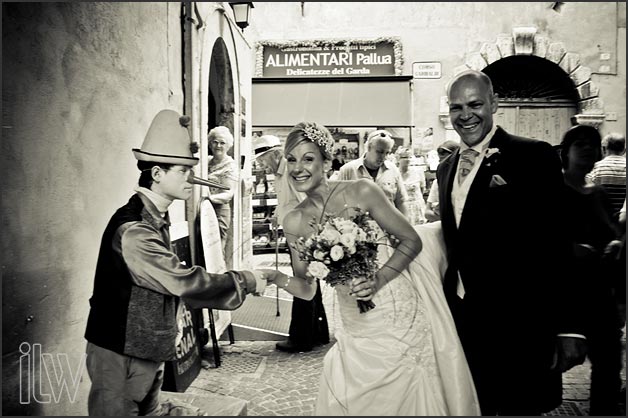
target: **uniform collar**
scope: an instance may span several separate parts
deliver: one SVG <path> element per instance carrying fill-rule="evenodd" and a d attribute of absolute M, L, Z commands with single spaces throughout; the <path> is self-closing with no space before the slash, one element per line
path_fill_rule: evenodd
<path fill-rule="evenodd" d="M 160 229 L 165 225 L 170 227 L 169 216 L 168 218 L 167 207 L 165 213 L 163 216 L 152 199 L 153 195 L 156 195 L 162 199 L 167 200 L 153 192 L 149 189 L 141 187 L 137 187 L 135 190 L 142 201 L 143 202 L 145 211 L 142 211 L 147 214 L 149 219 L 147 219 L 149 222 L 159 229 Z"/>

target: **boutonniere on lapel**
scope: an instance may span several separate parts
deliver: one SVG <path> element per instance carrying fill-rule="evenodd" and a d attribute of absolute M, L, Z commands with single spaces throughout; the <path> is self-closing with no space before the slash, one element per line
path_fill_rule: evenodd
<path fill-rule="evenodd" d="M 486 166 L 490 167 L 493 164 L 497 161 L 497 158 L 500 154 L 500 150 L 497 148 L 488 148 L 486 152 L 486 154 L 484 158 L 486 161 Z"/>

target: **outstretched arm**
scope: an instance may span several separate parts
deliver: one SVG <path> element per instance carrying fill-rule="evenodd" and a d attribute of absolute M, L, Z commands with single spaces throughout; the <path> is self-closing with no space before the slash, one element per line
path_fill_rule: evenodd
<path fill-rule="evenodd" d="M 310 300 L 314 297 L 318 283 L 312 279 L 308 279 L 306 274 L 307 270 L 307 263 L 300 260 L 297 252 L 293 249 L 293 245 L 299 236 L 303 235 L 303 224 L 307 224 L 306 220 L 302 220 L 302 214 L 298 211 L 291 211 L 284 217 L 284 232 L 291 252 L 292 266 L 295 277 L 288 276 L 276 270 L 267 269 L 263 270 L 268 281 L 268 283 L 272 283 L 301 299 Z"/>
<path fill-rule="evenodd" d="M 393 206 L 386 197 L 383 191 L 376 185 L 369 181 L 361 180 L 356 183 L 358 196 L 363 203 L 365 209 L 369 211 L 371 216 L 385 232 L 395 236 L 400 242 L 389 259 L 380 269 L 377 273 L 377 287 L 378 289 L 398 276 L 420 252 L 422 248 L 422 243 L 418 235 L 415 230 L 404 215 Z"/>

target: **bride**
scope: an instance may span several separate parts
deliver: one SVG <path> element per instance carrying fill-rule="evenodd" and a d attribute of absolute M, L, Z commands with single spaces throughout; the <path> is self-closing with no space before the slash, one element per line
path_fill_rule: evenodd
<path fill-rule="evenodd" d="M 336 343 L 325 356 L 315 411 L 316 415 L 442 415 L 480 415 L 478 402 L 470 373 L 441 286 L 441 278 L 446 266 L 439 223 L 412 227 L 405 218 L 388 200 L 379 186 L 368 180 L 328 181 L 325 173 L 330 170 L 334 140 L 323 125 L 305 122 L 297 124 L 286 138 L 285 151 L 289 176 L 296 189 L 306 193 L 307 198 L 284 218 L 284 230 L 290 245 L 300 237 L 310 237 L 314 232 L 310 221 L 321 219 L 323 209 L 330 215 L 349 217 L 353 207 L 368 211 L 379 227 L 400 240 L 394 251 L 388 246 L 380 246 L 378 261 L 380 267 L 373 281 L 358 276 L 348 285 L 336 285 L 336 290 L 343 327 L 336 332 Z M 316 280 L 306 279 L 307 263 L 299 260 L 298 253 L 292 248 L 294 278 L 273 270 L 265 270 L 267 279 L 299 298 L 312 299 L 316 290 Z M 363 314 L 359 312 L 355 300 L 372 300 L 376 307 Z"/>

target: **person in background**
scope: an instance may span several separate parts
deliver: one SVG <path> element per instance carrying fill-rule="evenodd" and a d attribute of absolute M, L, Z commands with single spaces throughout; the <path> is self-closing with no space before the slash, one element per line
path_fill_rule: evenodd
<path fill-rule="evenodd" d="M 604 157 L 601 161 L 596 162 L 592 170 L 587 177 L 595 184 L 602 186 L 608 195 L 611 205 L 612 214 L 616 219 L 620 209 L 626 197 L 626 140 L 624 135 L 617 133 L 611 133 L 602 138 L 602 150 Z"/>
<path fill-rule="evenodd" d="M 432 182 L 426 204 L 426 209 L 425 216 L 428 222 L 438 221 L 440 218 L 438 182 L 436 178 Z M 459 149 L 459 145 L 456 141 L 448 140 L 438 146 L 437 151 L 439 162 L 439 164 L 455 151 Z"/>
<path fill-rule="evenodd" d="M 335 171 L 339 171 L 341 167 L 345 164 L 345 160 L 343 155 L 341 151 L 341 149 L 336 149 L 333 160 L 332 161 L 332 170 Z M 346 147 L 344 147 L 345 151 L 344 155 L 346 155 Z"/>
<path fill-rule="evenodd" d="M 209 198 L 215 211 L 219 226 L 220 236 L 224 259 L 228 232 L 231 225 L 232 217 L 231 202 L 233 198 L 237 182 L 237 165 L 233 158 L 226 153 L 233 147 L 234 141 L 233 136 L 227 127 L 219 126 L 210 130 L 208 137 L 208 142 L 212 157 L 210 159 L 208 165 L 208 178 L 216 182 L 229 187 L 229 191 L 210 187 L 210 194 Z"/>
<path fill-rule="evenodd" d="M 377 130 L 372 132 L 368 135 L 366 144 L 367 152 L 361 157 L 347 163 L 341 167 L 337 180 L 354 180 L 362 178 L 370 179 L 380 186 L 388 198 L 403 215 L 407 216 L 408 212 L 405 203 L 408 198 L 406 189 L 398 169 L 388 158 L 394 145 L 394 141 L 390 133 L 384 130 Z"/>
<path fill-rule="evenodd" d="M 461 138 L 460 148 L 440 164 L 437 171 L 441 220 L 447 251 L 448 266 L 443 285 L 475 383 L 483 415 L 539 415 L 561 404 L 561 373 L 585 360 L 586 341 L 582 334 L 585 326 L 581 305 L 584 289 L 573 284 L 564 270 L 570 245 L 565 237 L 563 212 L 560 196 L 564 186 L 559 157 L 548 142 L 511 135 L 494 123 L 493 115 L 498 111 L 498 100 L 489 77 L 482 72 L 470 70 L 457 74 L 447 88 L 450 121 Z"/>
<path fill-rule="evenodd" d="M 140 171 L 139 184 L 130 200 L 112 216 L 103 234 L 97 264 L 85 336 L 88 342 L 86 364 L 91 383 L 88 401 L 89 416 L 169 415 L 173 403 L 160 400 L 165 361 L 175 360 L 177 343 L 180 333 L 182 300 L 194 308 L 209 308 L 232 310 L 241 306 L 247 294 L 264 292 L 266 282 L 261 271 L 231 271 L 221 274 L 211 274 L 199 266 L 184 266 L 172 249 L 169 234 L 169 222 L 168 208 L 174 200 L 187 200 L 193 195 L 192 168 L 199 160 L 193 156 L 188 128 L 191 119 L 172 110 L 162 110 L 153 119 L 141 148 L 133 150 Z"/>
<path fill-rule="evenodd" d="M 398 166 L 404 184 L 406 188 L 408 196 L 406 203 L 406 208 L 408 212 L 408 219 L 411 225 L 415 226 L 426 222 L 425 213 L 426 205 L 423 196 L 423 189 L 425 186 L 425 177 L 421 168 L 416 165 L 412 165 L 412 162 L 415 158 L 411 150 L 405 147 L 401 147 L 396 151 Z"/>
<path fill-rule="evenodd" d="M 614 273 L 617 280 L 616 291 L 616 296 L 621 322 L 625 328 L 626 322 L 626 199 L 624 199 L 623 205 L 619 212 L 618 220 L 621 237 L 618 241 L 621 241 L 621 246 L 616 261 L 616 268 L 619 270 Z M 624 390 L 624 394 L 623 398 L 625 399 L 625 387 Z"/>
<path fill-rule="evenodd" d="M 621 329 L 623 325 L 619 317 L 615 295 L 612 264 L 622 248 L 621 241 L 615 239 L 621 234 L 611 216 L 610 203 L 603 188 L 588 181 L 586 176 L 601 157 L 601 139 L 597 129 L 591 126 L 579 125 L 569 129 L 565 134 L 560 145 L 560 152 L 565 183 L 565 193 L 563 197 L 564 212 L 567 222 L 567 235 L 572 245 L 572 255 L 567 266 L 572 285 L 582 285 L 587 291 L 587 296 L 582 308 L 587 314 L 585 334 L 588 345 L 588 354 L 591 364 L 590 415 L 619 415 L 618 400 L 621 387 L 620 373 L 622 360 L 621 351 Z"/>
<path fill-rule="evenodd" d="M 322 300 L 322 293 L 318 285 L 311 301 L 294 296 L 292 304 L 291 319 L 289 330 L 289 338 L 276 344 L 278 350 L 286 352 L 304 352 L 311 351 L 314 346 L 329 343 L 329 332 L 327 319 Z M 278 224 L 283 225 L 284 216 L 297 206 L 306 196 L 303 192 L 297 191 L 286 170 L 286 163 L 281 142 L 278 137 L 271 135 L 264 135 L 253 140 L 254 159 L 260 167 L 275 175 L 275 187 L 277 194 L 278 203 L 275 213 Z"/>

